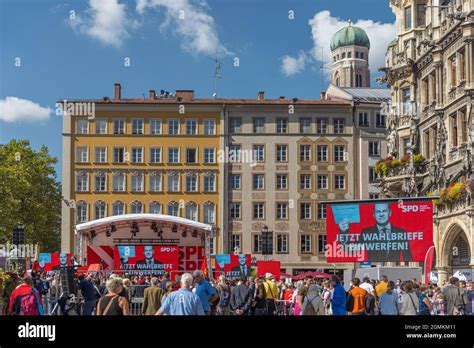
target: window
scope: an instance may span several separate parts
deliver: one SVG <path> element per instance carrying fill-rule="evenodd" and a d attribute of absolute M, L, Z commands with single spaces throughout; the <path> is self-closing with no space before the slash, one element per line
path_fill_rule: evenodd
<path fill-rule="evenodd" d="M 286 145 L 277 145 L 277 152 L 276 161 L 279 162 L 287 162 L 287 152 L 288 146 Z"/>
<path fill-rule="evenodd" d="M 197 192 L 198 190 L 198 184 L 197 186 L 198 180 L 198 176 L 196 175 L 187 175 L 186 178 L 186 192 Z"/>
<path fill-rule="evenodd" d="M 209 175 L 204 175 L 204 192 L 215 192 L 216 190 L 216 178 L 215 174 L 211 174 Z"/>
<path fill-rule="evenodd" d="M 318 253 L 323 253 L 325 252 L 326 240 L 326 235 L 318 235 Z"/>
<path fill-rule="evenodd" d="M 380 156 L 380 150 L 379 152 L 380 147 L 380 143 L 378 142 L 369 142 L 369 156 L 376 157 Z"/>
<path fill-rule="evenodd" d="M 300 161 L 303 162 L 310 162 L 311 160 L 311 145 L 300 145 Z"/>
<path fill-rule="evenodd" d="M 83 201 L 79 201 L 76 205 L 76 219 L 77 223 L 87 222 L 87 212 L 88 210 L 87 203 Z"/>
<path fill-rule="evenodd" d="M 241 203 L 232 202 L 234 203 L 230 203 L 229 208 L 230 215 L 230 219 L 240 220 L 241 218 Z"/>
<path fill-rule="evenodd" d="M 311 188 L 311 174 L 301 174 L 300 177 L 300 190 L 310 190 Z"/>
<path fill-rule="evenodd" d="M 459 111 L 459 123 L 461 127 L 461 141 L 462 143 L 466 143 L 468 140 L 468 129 L 466 117 L 466 109 L 464 109 Z"/>
<path fill-rule="evenodd" d="M 195 148 L 187 148 L 186 151 L 186 163 L 197 163 L 197 149 Z"/>
<path fill-rule="evenodd" d="M 279 220 L 284 220 L 288 219 L 288 204 L 286 203 L 277 203 L 276 208 L 276 218 Z"/>
<path fill-rule="evenodd" d="M 369 199 L 379 199 L 380 195 L 378 194 L 370 193 L 369 195 Z"/>
<path fill-rule="evenodd" d="M 311 131 L 311 118 L 300 118 L 300 133 L 310 133 Z"/>
<path fill-rule="evenodd" d="M 362 75 L 359 73 L 357 73 L 356 76 L 356 87 L 362 87 Z M 361 58 L 363 58 L 363 53 L 361 53 Z"/>
<path fill-rule="evenodd" d="M 454 114 L 450 116 L 450 120 L 451 136 L 451 145 L 454 147 L 458 146 L 458 133 L 457 116 L 455 112 Z"/>
<path fill-rule="evenodd" d="M 229 148 L 229 162 L 233 163 L 237 163 L 241 162 L 241 146 L 239 145 L 230 145 Z"/>
<path fill-rule="evenodd" d="M 76 134 L 88 134 L 88 126 L 89 124 L 87 119 L 77 119 L 76 122 Z"/>
<path fill-rule="evenodd" d="M 328 160 L 328 146 L 326 145 L 317 145 L 317 156 L 318 162 L 327 162 Z"/>
<path fill-rule="evenodd" d="M 345 175 L 341 174 L 336 174 L 335 177 L 335 190 L 344 190 L 345 188 Z"/>
<path fill-rule="evenodd" d="M 191 120 L 186 120 L 186 134 L 189 135 L 193 135 L 197 134 L 197 121 L 193 119 Z"/>
<path fill-rule="evenodd" d="M 89 175 L 86 173 L 77 173 L 76 176 L 76 191 L 80 192 L 84 192 L 89 191 L 88 185 L 88 181 Z"/>
<path fill-rule="evenodd" d="M 376 173 L 374 167 L 369 167 L 369 183 L 374 183 L 376 182 L 378 178 Z"/>
<path fill-rule="evenodd" d="M 95 133 L 98 134 L 107 134 L 107 120 L 105 119 L 96 119 L 95 122 Z"/>
<path fill-rule="evenodd" d="M 154 201 L 149 204 L 149 213 L 154 214 L 160 214 L 161 212 L 161 204 L 158 202 Z"/>
<path fill-rule="evenodd" d="M 179 163 L 180 156 L 179 153 L 179 148 L 168 148 L 168 163 Z"/>
<path fill-rule="evenodd" d="M 160 119 L 151 119 L 150 122 L 150 134 L 154 135 L 158 135 L 162 134 L 162 120 Z"/>
<path fill-rule="evenodd" d="M 178 203 L 173 201 L 173 202 L 168 203 L 168 215 L 173 216 L 179 217 L 179 205 Z"/>
<path fill-rule="evenodd" d="M 352 58 L 352 52 L 348 52 L 347 56 L 348 58 Z"/>
<path fill-rule="evenodd" d="M 341 56 L 341 59 L 345 59 L 346 58 L 346 54 L 344 51 Z"/>
<path fill-rule="evenodd" d="M 113 159 L 114 163 L 124 163 L 125 161 L 125 148 L 121 147 L 119 148 L 113 148 Z"/>
<path fill-rule="evenodd" d="M 134 214 L 139 214 L 143 213 L 143 204 L 141 202 L 135 201 L 131 203 L 131 213 Z"/>
<path fill-rule="evenodd" d="M 379 128 L 386 128 L 386 114 L 376 113 L 376 127 Z"/>
<path fill-rule="evenodd" d="M 242 119 L 240 118 L 231 117 L 230 120 L 229 126 L 230 126 L 229 132 L 232 133 L 241 133 L 241 127 Z"/>
<path fill-rule="evenodd" d="M 253 252 L 256 253 L 261 253 L 262 251 L 262 235 L 260 234 L 254 234 L 253 237 Z"/>
<path fill-rule="evenodd" d="M 204 163 L 216 163 L 216 158 L 215 153 L 216 155 L 216 149 L 214 148 L 204 148 Z"/>
<path fill-rule="evenodd" d="M 162 175 L 160 174 L 156 174 L 156 173 L 152 175 L 149 175 L 149 188 L 150 192 L 161 192 L 162 190 Z"/>
<path fill-rule="evenodd" d="M 311 203 L 300 203 L 300 220 L 310 220 L 311 218 Z"/>
<path fill-rule="evenodd" d="M 312 252 L 311 243 L 311 235 L 301 235 L 301 239 L 300 250 L 301 253 L 310 253 Z"/>
<path fill-rule="evenodd" d="M 95 162 L 98 163 L 106 163 L 107 161 L 107 147 L 95 147 Z"/>
<path fill-rule="evenodd" d="M 288 189 L 288 175 L 286 174 L 278 174 L 277 177 L 276 189 L 279 190 L 284 190 Z"/>
<path fill-rule="evenodd" d="M 288 253 L 289 247 L 288 249 L 289 237 L 287 234 L 277 234 L 277 253 Z"/>
<path fill-rule="evenodd" d="M 426 25 L 426 8 L 424 4 L 418 4 L 417 7 L 417 25 L 418 27 L 422 27 Z"/>
<path fill-rule="evenodd" d="M 410 146 L 410 138 L 406 137 L 408 138 L 403 138 L 402 140 L 403 148 L 402 150 L 403 154 L 407 154 L 409 150 Z"/>
<path fill-rule="evenodd" d="M 169 121 L 168 119 L 168 134 L 171 135 L 178 135 L 179 133 L 179 120 L 174 119 L 170 119 Z"/>
<path fill-rule="evenodd" d="M 412 28 L 412 8 L 410 7 L 406 7 L 408 8 L 405 8 L 404 12 L 405 26 L 405 30 L 408 30 Z"/>
<path fill-rule="evenodd" d="M 359 58 L 359 52 L 356 52 L 355 54 L 356 58 Z"/>
<path fill-rule="evenodd" d="M 284 133 L 288 133 L 288 119 L 286 118 L 277 118 L 276 121 L 276 129 L 277 133 L 281 134 Z"/>
<path fill-rule="evenodd" d="M 241 235 L 234 234 L 232 235 L 231 236 L 231 245 L 232 251 L 239 250 L 241 249 Z"/>
<path fill-rule="evenodd" d="M 193 221 L 197 221 L 198 219 L 197 204 L 193 202 L 189 202 L 186 204 L 185 211 L 185 218 Z"/>
<path fill-rule="evenodd" d="M 253 132 L 256 133 L 264 133 L 265 131 L 265 122 L 264 118 L 254 118 L 253 121 Z"/>
<path fill-rule="evenodd" d="M 465 50 L 462 50 L 458 52 L 459 68 L 459 76 L 460 80 L 465 80 L 466 78 L 466 59 Z"/>
<path fill-rule="evenodd" d="M 123 202 L 117 201 L 118 202 L 114 202 L 112 206 L 112 215 L 116 216 L 117 215 L 121 215 L 125 214 L 125 205 Z"/>
<path fill-rule="evenodd" d="M 179 192 L 180 190 L 180 176 L 177 174 L 171 173 L 173 174 L 168 174 L 167 179 L 167 191 L 170 192 Z"/>
<path fill-rule="evenodd" d="M 317 186 L 318 190 L 327 190 L 328 188 L 328 175 L 324 174 L 318 174 L 317 177 Z"/>
<path fill-rule="evenodd" d="M 118 192 L 124 192 L 125 190 L 125 174 L 123 173 L 114 173 L 113 176 L 113 191 Z"/>
<path fill-rule="evenodd" d="M 94 211 L 95 219 L 100 219 L 106 217 L 106 206 L 105 202 L 101 201 L 99 201 L 94 204 Z"/>
<path fill-rule="evenodd" d="M 328 121 L 325 119 L 317 119 L 316 122 L 317 129 L 316 127 L 317 134 L 326 134 L 327 132 L 327 125 Z"/>
<path fill-rule="evenodd" d="M 160 163 L 162 162 L 161 149 L 162 148 L 152 148 L 154 147 L 150 148 L 150 163 Z"/>
<path fill-rule="evenodd" d="M 143 119 L 132 119 L 132 134 L 136 135 L 143 134 L 144 134 L 143 127 L 144 127 L 144 123 Z"/>
<path fill-rule="evenodd" d="M 135 173 L 135 175 L 132 174 L 131 177 L 131 191 L 134 192 L 142 192 L 144 191 L 143 182 L 143 174 L 139 173 Z"/>
<path fill-rule="evenodd" d="M 95 176 L 95 180 L 94 191 L 97 192 L 105 192 L 107 189 L 107 185 L 106 181 L 107 177 L 105 174 L 96 174 Z"/>
<path fill-rule="evenodd" d="M 125 119 L 114 119 L 113 122 L 113 131 L 115 135 L 125 134 Z"/>
<path fill-rule="evenodd" d="M 258 162 L 264 162 L 265 160 L 265 146 L 263 145 L 253 145 L 253 159 Z"/>
<path fill-rule="evenodd" d="M 265 189 L 264 184 L 264 178 L 265 178 L 264 174 L 254 174 L 253 177 L 253 190 L 263 190 Z"/>
<path fill-rule="evenodd" d="M 231 174 L 230 177 L 230 188 L 233 190 L 240 190 L 241 188 L 241 175 L 239 174 Z"/>
<path fill-rule="evenodd" d="M 366 112 L 359 112 L 359 126 L 362 127 L 368 127 L 369 125 L 368 113 Z"/>
<path fill-rule="evenodd" d="M 76 162 L 80 163 L 84 163 L 88 162 L 88 147 L 77 147 L 76 150 Z"/>
<path fill-rule="evenodd" d="M 264 219 L 264 203 L 253 203 L 253 219 Z"/>
<path fill-rule="evenodd" d="M 360 54 L 360 58 L 363 59 L 364 59 L 364 54 L 362 51 Z"/>
<path fill-rule="evenodd" d="M 409 87 L 407 88 L 402 89 L 402 94 L 403 112 L 405 114 L 407 114 L 411 112 L 410 90 L 410 89 Z"/>
<path fill-rule="evenodd" d="M 141 147 L 132 147 L 132 163 L 143 163 L 143 148 Z"/>
<path fill-rule="evenodd" d="M 204 223 L 214 224 L 216 220 L 215 219 L 215 204 L 211 202 L 208 202 L 204 204 Z"/>
<path fill-rule="evenodd" d="M 345 146 L 343 145 L 335 145 L 334 148 L 334 158 L 335 162 L 345 162 Z"/>
<path fill-rule="evenodd" d="M 335 119 L 334 122 L 334 133 L 337 134 L 342 134 L 344 133 L 345 123 L 344 119 Z"/>
<path fill-rule="evenodd" d="M 317 207 L 318 209 L 318 220 L 322 220 L 326 219 L 326 208 L 325 204 L 319 203 Z"/>
<path fill-rule="evenodd" d="M 211 119 L 209 119 L 204 121 L 204 134 L 207 135 L 212 135 L 216 134 L 215 120 Z"/>

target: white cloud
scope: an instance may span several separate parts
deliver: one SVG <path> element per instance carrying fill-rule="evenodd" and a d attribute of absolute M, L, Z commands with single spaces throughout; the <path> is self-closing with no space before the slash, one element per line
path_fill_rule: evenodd
<path fill-rule="evenodd" d="M 118 47 L 122 45 L 123 40 L 129 37 L 129 30 L 138 26 L 137 22 L 129 18 L 126 11 L 127 9 L 125 4 L 121 4 L 116 0 L 89 0 L 89 7 L 86 11 L 84 18 L 77 13 L 73 19 L 68 19 L 70 25 L 74 30 L 98 40 L 107 45 Z"/>
<path fill-rule="evenodd" d="M 330 48 L 330 42 L 333 35 L 341 28 L 348 25 L 347 21 L 344 21 L 337 17 L 333 17 L 329 11 L 325 10 L 315 14 L 313 18 L 308 22 L 312 29 L 313 47 L 311 51 L 312 57 L 318 61 L 322 62 L 321 55 L 322 47 L 324 54 L 324 62 L 326 66 L 332 65 L 332 58 Z M 363 28 L 369 37 L 370 42 L 369 65 L 372 73 L 376 73 L 380 67 L 385 66 L 385 55 L 388 44 L 396 37 L 396 28 L 395 23 L 383 23 L 370 20 L 360 19 L 352 25 Z"/>
<path fill-rule="evenodd" d="M 327 10 L 316 13 L 308 22 L 311 28 L 312 36 L 313 46 L 306 56 L 305 63 L 323 62 L 324 66 L 329 67 L 332 65 L 332 57 L 330 49 L 330 42 L 333 35 L 341 28 L 348 25 L 347 21 L 331 15 L 330 11 Z M 375 22 L 371 20 L 362 19 L 352 24 L 365 30 L 369 38 L 370 42 L 369 66 L 372 74 L 378 73 L 378 68 L 385 66 L 385 55 L 388 44 L 396 37 L 396 28 L 395 23 L 387 23 Z M 291 68 L 291 63 L 297 63 L 297 59 L 286 56 L 291 59 L 287 61 Z M 300 68 L 295 72 L 301 72 L 304 68 L 304 63 L 299 65 L 294 64 Z M 288 77 L 292 74 L 287 74 L 283 64 L 281 69 Z M 330 74 L 330 69 L 325 69 L 326 74 Z"/>
<path fill-rule="evenodd" d="M 48 107 L 46 108 L 39 105 L 39 104 L 26 99 L 8 96 L 4 99 L 0 100 L 0 121 L 10 122 L 23 121 L 30 122 L 43 121 L 49 119 L 52 109 Z"/>
<path fill-rule="evenodd" d="M 220 41 L 215 26 L 214 18 L 206 12 L 207 8 L 206 2 L 202 1 L 199 2 L 191 0 L 137 0 L 136 9 L 138 13 L 144 15 L 146 8 L 154 8 L 163 9 L 165 14 L 165 20 L 160 27 L 161 31 L 171 27 L 173 32 L 183 38 L 182 45 L 184 50 L 194 54 L 201 54 L 215 56 L 224 56 L 231 53 L 224 46 Z"/>
<path fill-rule="evenodd" d="M 306 53 L 304 51 L 300 51 L 300 52 L 297 58 L 296 58 L 286 55 L 282 58 L 281 59 L 281 69 L 283 73 L 287 76 L 292 76 L 301 72 L 305 69 L 305 65 L 308 58 Z"/>

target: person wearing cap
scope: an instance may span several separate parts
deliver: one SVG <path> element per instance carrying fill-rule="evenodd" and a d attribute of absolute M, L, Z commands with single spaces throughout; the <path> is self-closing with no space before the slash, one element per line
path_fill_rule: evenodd
<path fill-rule="evenodd" d="M 276 306 L 276 300 L 278 300 L 278 290 L 277 285 L 273 282 L 274 276 L 270 273 L 266 273 L 265 276 L 265 280 L 264 285 L 266 294 L 268 313 L 268 315 L 273 315 L 275 314 Z"/>

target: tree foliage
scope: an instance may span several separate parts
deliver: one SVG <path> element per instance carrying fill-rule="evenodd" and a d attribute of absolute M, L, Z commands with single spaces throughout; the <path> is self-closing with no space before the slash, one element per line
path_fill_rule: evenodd
<path fill-rule="evenodd" d="M 26 243 L 40 243 L 41 251 L 54 252 L 59 251 L 60 245 L 61 211 L 61 187 L 54 165 L 58 162 L 57 158 L 50 156 L 46 146 L 42 146 L 41 150 L 37 152 L 33 150 L 27 140 L 13 140 L 7 144 L 0 146 L 0 242 L 11 242 L 13 228 L 19 223 L 24 224 L 26 229 L 25 238 Z"/>

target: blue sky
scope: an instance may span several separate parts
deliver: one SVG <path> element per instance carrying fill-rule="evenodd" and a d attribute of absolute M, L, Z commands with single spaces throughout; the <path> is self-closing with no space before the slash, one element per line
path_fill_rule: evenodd
<path fill-rule="evenodd" d="M 375 79 L 377 67 L 382 65 L 386 44 L 396 37 L 393 24 L 395 19 L 386 0 L 258 0 L 211 0 L 205 1 L 185 0 L 71 0 L 66 2 L 54 0 L 0 0 L 0 144 L 15 139 L 28 139 L 35 149 L 46 144 L 52 154 L 61 160 L 61 117 L 54 114 L 55 102 L 63 99 L 112 97 L 114 82 L 122 83 L 122 97 L 140 97 L 151 89 L 159 90 L 194 89 L 197 97 L 210 97 L 214 89 L 214 63 L 208 58 L 218 55 L 223 64 L 218 89 L 220 97 L 255 98 L 259 90 L 264 90 L 267 98 L 279 97 L 318 98 L 321 90 L 321 47 L 325 48 L 325 57 L 329 52 L 328 42 L 333 33 L 349 19 L 366 30 L 372 43 L 371 56 L 371 70 Z M 130 67 L 124 66 L 124 60 L 130 58 Z M 239 67 L 234 66 L 235 58 L 239 59 Z M 326 71 L 325 86 L 329 82 Z M 57 168 L 60 177 L 60 163 Z"/>

